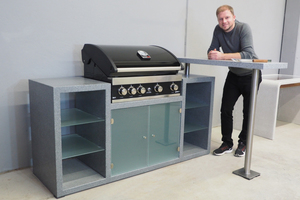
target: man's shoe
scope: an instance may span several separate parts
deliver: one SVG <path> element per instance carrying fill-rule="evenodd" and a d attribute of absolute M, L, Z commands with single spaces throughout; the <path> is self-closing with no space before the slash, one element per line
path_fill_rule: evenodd
<path fill-rule="evenodd" d="M 232 147 L 229 147 L 227 144 L 223 143 L 219 148 L 213 151 L 213 154 L 218 156 L 222 155 L 226 153 L 231 153 L 232 151 Z"/>
<path fill-rule="evenodd" d="M 245 155 L 246 147 L 246 145 L 242 142 L 241 141 L 238 145 L 238 147 L 235 152 L 234 156 L 239 157 L 241 157 Z"/>

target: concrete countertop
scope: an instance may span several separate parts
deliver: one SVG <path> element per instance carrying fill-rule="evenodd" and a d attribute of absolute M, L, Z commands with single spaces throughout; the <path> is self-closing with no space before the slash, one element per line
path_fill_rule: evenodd
<path fill-rule="evenodd" d="M 279 62 L 268 62 L 264 63 L 254 62 L 239 62 L 228 60 L 211 60 L 207 59 L 189 58 L 178 58 L 179 61 L 183 63 L 197 64 L 210 65 L 220 66 L 233 67 L 241 68 L 254 69 L 261 69 L 259 70 L 266 69 L 282 69 L 287 68 L 288 64 L 287 63 Z"/>

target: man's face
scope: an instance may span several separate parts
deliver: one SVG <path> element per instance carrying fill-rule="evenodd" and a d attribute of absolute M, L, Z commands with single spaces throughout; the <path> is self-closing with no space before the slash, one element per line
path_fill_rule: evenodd
<path fill-rule="evenodd" d="M 218 18 L 218 22 L 221 29 L 222 28 L 225 32 L 229 32 L 234 28 L 235 24 L 235 17 L 229 10 L 225 10 L 225 11 L 219 13 L 217 17 Z"/>

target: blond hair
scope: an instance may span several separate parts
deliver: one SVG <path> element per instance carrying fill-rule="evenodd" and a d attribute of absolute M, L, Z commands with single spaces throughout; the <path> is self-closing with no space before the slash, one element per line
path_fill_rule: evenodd
<path fill-rule="evenodd" d="M 216 12 L 216 16 L 218 16 L 219 13 L 225 11 L 225 10 L 229 10 L 232 14 L 233 16 L 234 14 L 234 10 L 231 6 L 227 5 L 223 5 L 219 7 Z"/>

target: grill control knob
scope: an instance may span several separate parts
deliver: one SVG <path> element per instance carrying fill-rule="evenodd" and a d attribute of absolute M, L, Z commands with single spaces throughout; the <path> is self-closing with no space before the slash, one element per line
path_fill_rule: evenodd
<path fill-rule="evenodd" d="M 146 92 L 146 91 L 145 87 L 141 86 L 140 85 L 137 89 L 137 92 L 140 94 L 145 94 Z"/>
<path fill-rule="evenodd" d="M 171 92 L 172 91 L 177 91 L 179 88 L 177 84 L 173 83 L 170 85 Z"/>
<path fill-rule="evenodd" d="M 158 84 L 154 86 L 155 93 L 156 92 L 161 93 L 163 91 L 163 87 Z"/>
<path fill-rule="evenodd" d="M 132 86 L 131 85 L 128 89 L 128 93 L 131 95 L 135 95 L 137 92 L 137 90 Z"/>
<path fill-rule="evenodd" d="M 125 88 L 122 86 L 121 86 L 118 91 L 119 95 L 124 96 L 128 93 L 127 92 L 126 88 Z"/>

